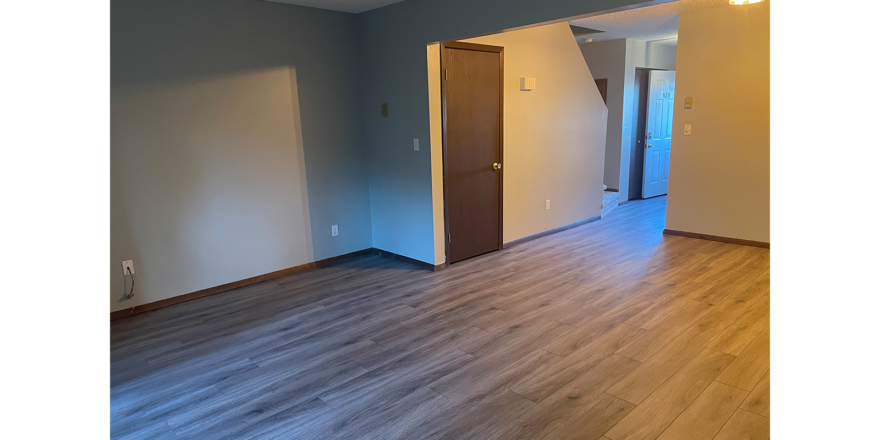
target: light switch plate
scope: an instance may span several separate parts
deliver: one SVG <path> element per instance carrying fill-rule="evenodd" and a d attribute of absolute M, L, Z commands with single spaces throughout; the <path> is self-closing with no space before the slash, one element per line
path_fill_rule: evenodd
<path fill-rule="evenodd" d="M 693 106 L 693 97 L 685 97 L 684 106 L 685 109 L 691 109 Z"/>
<path fill-rule="evenodd" d="M 414 138 L 413 141 L 413 145 L 414 151 L 419 151 L 419 140 L 418 138 Z"/>
<path fill-rule="evenodd" d="M 122 266 L 123 274 L 124 275 L 134 274 L 135 273 L 132 260 L 127 260 L 122 262 Z"/>
<path fill-rule="evenodd" d="M 334 236 L 338 236 L 339 234 L 338 229 L 338 225 L 332 225 L 331 228 L 331 235 Z"/>
<path fill-rule="evenodd" d="M 686 136 L 690 136 L 692 131 L 692 129 L 691 124 L 684 124 L 684 135 Z"/>
<path fill-rule="evenodd" d="M 545 202 L 545 209 L 548 210 L 550 209 L 550 201 L 548 198 Z"/>

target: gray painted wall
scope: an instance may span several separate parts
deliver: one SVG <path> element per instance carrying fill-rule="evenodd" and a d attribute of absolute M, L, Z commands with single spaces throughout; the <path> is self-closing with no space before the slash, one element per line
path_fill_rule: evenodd
<path fill-rule="evenodd" d="M 113 0 L 111 14 L 111 310 L 122 309 L 370 247 L 371 243 L 370 207 L 358 77 L 355 15 L 254 0 Z M 122 288 L 120 260 L 134 259 L 137 281 L 136 298 L 119 304 Z M 341 235 L 331 238 L 330 225 L 338 223 Z"/>
<path fill-rule="evenodd" d="M 373 246 L 423 261 L 434 263 L 433 224 L 430 148 L 439 147 L 430 145 L 426 43 L 467 38 L 540 23 L 546 23 L 644 2 L 636 0 L 548 0 L 539 2 L 526 0 L 509 0 L 501 6 L 495 0 L 408 0 L 358 15 L 358 48 L 361 64 L 361 83 L 366 144 L 369 150 L 370 193 L 373 229 Z M 379 110 L 382 103 L 389 103 L 389 118 L 382 118 Z M 412 137 L 421 139 L 421 152 L 412 151 Z"/>
<path fill-rule="evenodd" d="M 254 0 L 114 0 L 111 7 L 111 310 L 119 310 L 373 246 L 434 264 L 433 215 L 426 50 L 427 43 L 472 37 L 642 3 L 636 0 L 596 0 L 508 1 L 502 9 L 494 0 L 411 0 L 357 15 Z M 122 277 L 119 261 L 134 259 L 138 282 L 135 299 L 121 303 Z M 380 103 L 390 104 L 390 118 L 380 117 Z M 412 151 L 412 138 L 421 139 L 421 152 Z M 330 238 L 331 224 L 339 224 L 340 236 Z"/>

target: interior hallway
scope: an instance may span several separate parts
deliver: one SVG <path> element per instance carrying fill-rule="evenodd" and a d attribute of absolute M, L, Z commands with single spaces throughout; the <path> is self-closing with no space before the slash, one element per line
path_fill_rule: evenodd
<path fill-rule="evenodd" d="M 662 197 L 625 204 L 602 220 L 431 272 L 373 254 L 327 268 L 276 279 L 111 323 L 111 429 L 113 438 L 203 438 L 544 439 L 686 439 L 769 438 L 769 250 L 695 239 L 663 235 L 666 199 Z"/>

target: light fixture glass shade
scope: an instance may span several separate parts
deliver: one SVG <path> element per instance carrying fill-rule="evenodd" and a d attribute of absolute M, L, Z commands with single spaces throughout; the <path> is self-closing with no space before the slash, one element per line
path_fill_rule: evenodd
<path fill-rule="evenodd" d="M 729 0 L 729 4 L 734 5 L 743 5 L 757 3 L 764 1 L 765 0 Z"/>

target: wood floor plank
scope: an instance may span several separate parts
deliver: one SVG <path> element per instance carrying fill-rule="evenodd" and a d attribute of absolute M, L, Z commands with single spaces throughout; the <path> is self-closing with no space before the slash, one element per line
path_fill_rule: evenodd
<path fill-rule="evenodd" d="M 333 408 L 316 398 L 280 411 L 253 424 L 244 423 L 228 425 L 216 425 L 210 429 L 199 432 L 192 432 L 182 438 L 204 438 L 225 439 L 248 438 L 316 438 L 320 437 L 324 427 L 319 422 L 323 420 L 321 416 L 333 411 Z"/>
<path fill-rule="evenodd" d="M 419 387 L 425 386 L 475 360 L 473 356 L 455 349 L 447 347 L 440 350 L 428 349 L 408 354 L 395 361 L 345 383 L 332 387 L 320 394 L 321 400 L 336 408 L 355 403 L 366 404 L 370 401 L 387 397 L 399 396 Z"/>
<path fill-rule="evenodd" d="M 597 317 L 581 324 L 576 328 L 555 340 L 545 348 L 549 351 L 562 356 L 567 356 L 577 351 L 616 326 L 626 321 L 650 305 L 650 303 L 639 300 L 628 300 Z"/>
<path fill-rule="evenodd" d="M 535 403 L 509 390 L 495 390 L 489 393 L 463 399 L 459 398 L 449 399 L 423 413 L 423 417 L 414 421 L 406 429 L 398 430 L 387 438 L 391 439 L 464 439 L 485 438 L 486 431 L 492 432 L 514 421 L 523 413 L 533 407 Z"/>
<path fill-rule="evenodd" d="M 709 286 L 703 283 L 694 283 L 683 286 L 672 293 L 659 299 L 636 315 L 626 321 L 627 324 L 644 328 L 649 329 L 653 327 L 659 323 L 692 300 Z"/>
<path fill-rule="evenodd" d="M 215 363 L 210 358 L 179 365 L 170 366 L 165 370 L 160 370 L 151 374 L 147 372 L 138 379 L 116 388 L 111 388 L 111 417 L 117 417 L 121 419 L 137 416 L 179 398 L 184 398 L 191 394 L 212 386 L 224 379 L 256 369 L 258 366 L 246 359 L 227 363 Z"/>
<path fill-rule="evenodd" d="M 474 355 L 480 358 L 495 356 L 516 356 L 539 349 L 543 349 L 552 341 L 562 337 L 573 329 L 571 326 L 552 321 L 536 321 L 530 320 L 519 322 L 509 327 L 504 332 L 496 333 L 497 337 L 482 346 L 473 349 Z"/>
<path fill-rule="evenodd" d="M 761 298 L 728 327 L 724 329 L 720 336 L 709 344 L 708 348 L 734 355 L 739 355 L 746 346 L 765 328 L 769 325 L 770 319 L 770 306 L 769 295 Z"/>
<path fill-rule="evenodd" d="M 560 361 L 517 382 L 510 388 L 515 392 L 535 402 L 540 402 L 576 379 L 590 369 L 640 335 L 645 330 L 622 324 L 615 327 L 605 334 Z"/>
<path fill-rule="evenodd" d="M 657 440 L 676 440 L 680 439 L 699 440 L 711 440 L 729 419 L 746 396 L 746 391 L 717 382 L 713 382 L 697 399 L 692 402 L 684 412 L 659 436 Z"/>
<path fill-rule="evenodd" d="M 542 438 L 561 424 L 601 395 L 605 390 L 639 365 L 637 362 L 617 355 L 612 355 L 604 360 L 571 383 L 531 408 L 522 415 L 518 421 L 495 433 L 489 439 L 505 440 Z"/>
<path fill-rule="evenodd" d="M 737 357 L 735 361 L 718 377 L 718 381 L 733 386 L 749 391 L 753 390 L 760 380 L 769 371 L 770 365 L 770 329 L 768 325 Z"/>
<path fill-rule="evenodd" d="M 685 365 L 668 380 L 604 435 L 613 440 L 654 440 L 699 396 L 734 359 L 731 355 L 704 349 Z"/>
<path fill-rule="evenodd" d="M 347 405 L 339 408 L 332 414 L 327 414 L 320 434 L 330 438 L 341 439 L 384 438 L 383 432 L 407 418 L 412 408 L 428 407 L 437 402 L 445 402 L 447 399 L 426 387 L 419 387 L 412 391 L 408 390 L 392 398 L 371 399 L 370 404 L 362 405 Z"/>
<path fill-rule="evenodd" d="M 610 394 L 635 404 L 639 404 L 685 364 L 704 349 L 707 343 L 718 335 L 718 330 L 705 325 L 694 325 L 639 366 L 631 373 L 618 382 L 607 391 Z"/>
<path fill-rule="evenodd" d="M 655 327 L 641 335 L 629 344 L 619 350 L 618 354 L 641 362 L 645 361 L 700 320 L 704 316 L 711 310 L 712 306 L 703 302 L 690 301 L 660 322 Z"/>
<path fill-rule="evenodd" d="M 553 438 L 603 440 L 658 437 L 681 437 L 692 425 L 697 432 L 709 432 L 729 409 L 724 392 L 749 394 L 718 435 L 760 435 L 769 412 L 769 345 L 761 338 L 769 323 L 769 250 L 716 242 L 664 235 L 665 197 L 630 202 L 600 221 L 458 263 L 436 273 L 380 255 L 365 255 L 316 270 L 294 274 L 111 322 L 111 436 L 115 439 L 159 438 L 448 439 Z M 754 391 L 736 391 L 755 382 Z"/>
<path fill-rule="evenodd" d="M 475 352 L 482 347 L 487 345 L 493 340 L 499 337 L 499 335 L 482 329 L 478 327 L 469 327 L 461 332 L 458 341 L 453 341 L 453 345 L 461 351 L 474 355 Z"/>
<path fill-rule="evenodd" d="M 767 297 L 765 292 L 747 288 L 728 296 L 716 304 L 711 304 L 714 306 L 711 312 L 706 315 L 704 321 L 709 325 L 722 330 L 728 328 L 741 316 L 757 305 L 762 299 Z"/>
<path fill-rule="evenodd" d="M 192 407 L 204 407 L 206 402 L 225 400 L 223 394 L 215 387 L 211 386 L 170 399 L 157 401 L 151 404 L 140 407 L 135 411 L 127 413 L 122 411 L 111 403 L 111 419 L 117 422 L 111 424 L 111 434 L 113 438 L 143 438 L 146 432 L 163 431 L 171 431 L 173 427 L 167 423 L 171 417 Z"/>
<path fill-rule="evenodd" d="M 541 350 L 535 350 L 518 358 L 497 356 L 477 358 L 469 365 L 456 370 L 429 384 L 428 387 L 446 397 L 466 396 L 484 394 L 492 390 L 508 388 L 510 384 L 536 371 L 541 371 L 542 367 L 559 362 L 561 358 L 554 354 Z"/>
<path fill-rule="evenodd" d="M 714 440 L 768 440 L 770 437 L 770 420 L 750 412 L 738 409 L 715 437 Z"/>
<path fill-rule="evenodd" d="M 150 440 L 148 439 L 165 438 L 173 438 L 174 434 L 172 428 L 165 423 L 160 421 L 153 424 L 148 424 L 144 423 L 140 424 L 131 430 L 125 431 L 121 431 L 118 429 L 111 429 L 111 438 L 141 439 Z"/>
<path fill-rule="evenodd" d="M 742 404 L 740 408 L 770 419 L 770 372 L 768 371 L 762 379 L 758 383 Z"/>
<path fill-rule="evenodd" d="M 415 403 L 409 402 L 403 402 L 399 411 L 389 411 L 391 419 L 383 421 L 384 425 L 376 429 L 376 433 L 386 440 L 402 438 L 408 433 L 414 432 L 418 432 L 423 422 L 432 418 L 437 414 L 438 408 L 449 408 L 450 403 L 449 399 L 434 392 L 432 397 Z"/>
<path fill-rule="evenodd" d="M 548 440 L 590 440 L 599 439 L 603 433 L 627 415 L 634 408 L 633 404 L 606 394 L 602 394 L 581 411 L 573 415 L 543 439 Z"/>
<path fill-rule="evenodd" d="M 328 368 L 318 368 L 300 373 L 293 373 L 283 378 L 258 384 L 236 384 L 230 388 L 219 387 L 223 395 L 200 403 L 197 407 L 171 415 L 167 419 L 168 424 L 176 428 L 176 432 L 182 433 L 205 430 L 219 430 L 220 425 L 235 423 L 253 424 L 293 407 L 313 400 L 331 386 L 345 383 L 367 373 L 362 367 L 352 364 L 346 364 Z"/>

